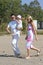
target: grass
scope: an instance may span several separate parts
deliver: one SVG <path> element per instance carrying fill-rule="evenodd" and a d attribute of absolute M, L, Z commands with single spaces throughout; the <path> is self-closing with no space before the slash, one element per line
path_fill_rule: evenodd
<path fill-rule="evenodd" d="M 41 35 L 43 35 L 43 30 L 38 30 L 37 33 Z"/>
<path fill-rule="evenodd" d="M 8 35 L 8 33 L 6 32 L 0 32 L 0 36 L 4 35 Z"/>
<path fill-rule="evenodd" d="M 5 31 L 1 31 L 0 33 L 0 37 L 2 35 L 10 35 Z M 43 30 L 39 30 L 36 32 L 40 35 L 43 35 Z M 22 31 L 22 34 L 26 34 L 27 33 Z"/>

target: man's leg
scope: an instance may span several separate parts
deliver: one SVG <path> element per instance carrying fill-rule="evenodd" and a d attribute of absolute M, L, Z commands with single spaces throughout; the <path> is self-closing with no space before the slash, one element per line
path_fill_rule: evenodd
<path fill-rule="evenodd" d="M 20 55 L 20 51 L 18 47 L 18 39 L 19 39 L 18 35 L 14 35 L 12 42 L 12 44 L 15 55 L 17 54 Z"/>

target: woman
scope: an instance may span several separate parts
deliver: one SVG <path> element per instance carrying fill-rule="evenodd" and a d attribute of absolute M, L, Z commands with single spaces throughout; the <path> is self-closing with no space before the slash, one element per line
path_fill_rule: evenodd
<path fill-rule="evenodd" d="M 34 47 L 32 44 L 33 40 L 33 36 L 35 35 L 36 40 L 38 40 L 37 35 L 36 29 L 34 24 L 33 21 L 32 17 L 28 15 L 27 20 L 28 25 L 27 30 L 26 41 L 27 41 L 26 45 L 27 53 L 26 59 L 29 59 L 30 57 L 29 53 L 30 49 L 36 50 L 38 53 L 39 56 L 40 50 L 39 49 Z"/>

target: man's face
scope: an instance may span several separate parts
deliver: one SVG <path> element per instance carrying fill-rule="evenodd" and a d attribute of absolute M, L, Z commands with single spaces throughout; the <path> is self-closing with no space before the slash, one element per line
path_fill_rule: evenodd
<path fill-rule="evenodd" d="M 11 17 L 12 20 L 15 20 L 16 18 L 13 14 Z"/>

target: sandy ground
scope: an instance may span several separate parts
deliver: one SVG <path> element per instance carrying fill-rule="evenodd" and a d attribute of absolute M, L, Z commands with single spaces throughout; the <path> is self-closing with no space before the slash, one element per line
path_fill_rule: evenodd
<path fill-rule="evenodd" d="M 26 43 L 25 39 L 25 35 L 22 35 L 18 42 L 18 43 L 21 53 L 22 58 L 17 58 L 15 57 L 12 49 L 11 40 L 12 39 L 10 34 L 9 36 L 7 35 L 2 35 L 4 36 L 0 36 L 0 65 L 43 65 L 43 35 L 38 35 L 39 40 L 38 41 L 34 41 L 33 44 L 34 46 L 40 49 L 41 49 L 40 55 L 38 56 L 37 57 L 37 52 L 33 50 L 30 50 L 30 52 L 31 58 L 27 60 L 28 59 L 23 58 L 26 56 L 26 48 L 25 47 Z"/>

